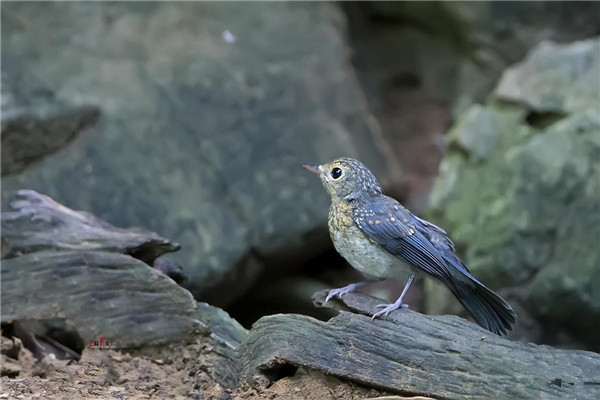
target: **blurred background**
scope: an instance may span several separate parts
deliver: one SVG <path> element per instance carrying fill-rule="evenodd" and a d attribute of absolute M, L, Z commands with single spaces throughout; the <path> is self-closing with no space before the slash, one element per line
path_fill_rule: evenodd
<path fill-rule="evenodd" d="M 263 315 L 289 311 L 327 319 L 329 311 L 315 309 L 310 296 L 316 291 L 363 280 L 334 250 L 326 230 L 329 199 L 318 180 L 299 166 L 326 162 L 340 156 L 355 157 L 371 167 L 388 193 L 416 213 L 447 229 L 473 275 L 508 299 L 520 315 L 520 323 L 513 338 L 569 348 L 600 350 L 600 51 L 600 2 L 538 2 L 216 3 L 2 3 L 2 195 L 20 188 L 34 189 L 73 209 L 88 211 L 118 227 L 142 227 L 179 242 L 183 249 L 158 259 L 199 300 L 221 307 L 247 327 Z M 465 314 L 446 288 L 427 280 L 412 286 L 408 301 L 414 311 Z M 363 290 L 393 301 L 404 283 L 381 282 Z"/>

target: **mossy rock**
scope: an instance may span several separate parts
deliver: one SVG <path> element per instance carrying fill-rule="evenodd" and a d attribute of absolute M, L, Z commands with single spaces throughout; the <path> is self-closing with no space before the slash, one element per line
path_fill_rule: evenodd
<path fill-rule="evenodd" d="M 596 333 L 600 319 L 600 202 L 600 116 L 598 112 L 600 103 L 600 40 L 594 39 L 567 45 L 545 43 L 534 49 L 524 62 L 508 70 L 488 104 L 473 106 L 462 115 L 450 133 L 451 147 L 440 168 L 440 174 L 432 194 L 430 217 L 450 232 L 466 263 L 476 276 L 493 288 L 515 288 L 509 292 L 523 309 L 547 327 L 560 327 L 594 348 L 600 346 Z M 554 86 L 551 76 L 557 76 Z"/>

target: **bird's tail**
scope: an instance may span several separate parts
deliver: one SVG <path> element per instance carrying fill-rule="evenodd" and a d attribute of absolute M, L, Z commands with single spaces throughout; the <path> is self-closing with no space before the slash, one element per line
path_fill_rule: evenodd
<path fill-rule="evenodd" d="M 516 323 L 517 317 L 511 306 L 505 300 L 476 280 L 474 279 L 468 286 L 459 284 L 453 292 L 459 301 L 470 314 L 471 314 L 478 324 L 494 333 L 501 335 L 505 334 L 512 329 L 512 325 Z"/>

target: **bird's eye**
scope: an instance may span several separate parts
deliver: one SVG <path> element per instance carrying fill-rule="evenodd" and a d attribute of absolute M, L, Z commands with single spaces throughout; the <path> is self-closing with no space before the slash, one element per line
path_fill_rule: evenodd
<path fill-rule="evenodd" d="M 333 179 L 337 179 L 341 177 L 342 175 L 342 170 L 339 168 L 336 167 L 331 170 L 331 176 Z"/>

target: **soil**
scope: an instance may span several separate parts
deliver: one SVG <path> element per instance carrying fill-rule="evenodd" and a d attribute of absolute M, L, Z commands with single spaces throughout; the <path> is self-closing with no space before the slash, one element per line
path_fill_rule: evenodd
<path fill-rule="evenodd" d="M 367 388 L 316 372 L 300 368 L 291 376 L 286 376 L 273 383 L 260 374 L 251 384 L 243 384 L 235 390 L 230 390 L 215 382 L 202 368 L 211 361 L 206 359 L 206 347 L 199 343 L 185 346 L 171 346 L 159 352 L 160 358 L 139 354 L 134 354 L 113 350 L 84 350 L 80 361 L 59 360 L 50 355 L 37 362 L 29 350 L 21 348 L 17 360 L 3 356 L 3 368 L 9 365 L 21 369 L 17 376 L 2 376 L 0 399 L 156 399 L 249 400 L 270 399 L 311 400 L 334 399 L 361 399 L 380 396 L 382 392 Z"/>

